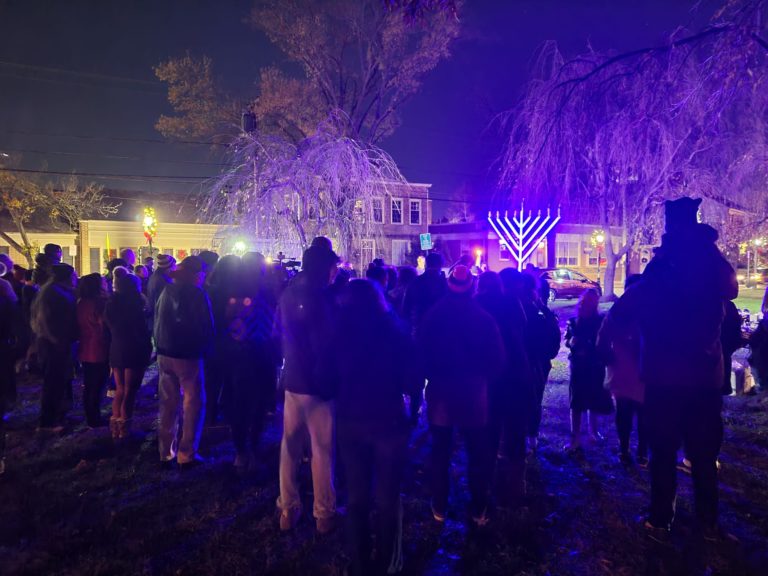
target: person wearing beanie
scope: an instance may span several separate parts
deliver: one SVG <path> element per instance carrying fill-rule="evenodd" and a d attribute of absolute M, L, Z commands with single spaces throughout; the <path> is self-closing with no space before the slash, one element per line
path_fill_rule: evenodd
<path fill-rule="evenodd" d="M 311 444 L 314 500 L 313 512 L 318 532 L 325 533 L 333 529 L 336 515 L 336 495 L 333 482 L 334 458 L 334 384 L 330 367 L 331 351 L 330 347 L 335 311 L 330 285 L 339 260 L 335 253 L 326 246 L 316 244 L 309 247 L 303 254 L 301 272 L 295 276 L 280 298 L 276 318 L 275 333 L 279 335 L 284 363 L 282 380 L 285 393 L 279 475 L 280 493 L 277 505 L 280 510 L 280 530 L 292 530 L 301 516 L 301 498 L 299 490 L 298 468 L 304 455 L 305 438 L 308 432 Z"/>
<path fill-rule="evenodd" d="M 57 264 L 61 263 L 62 257 L 62 247 L 59 245 L 50 243 L 45 245 L 43 249 L 43 253 L 51 260 L 52 264 Z"/>
<path fill-rule="evenodd" d="M 650 452 L 651 504 L 645 526 L 652 538 L 666 538 L 674 519 L 677 477 L 677 453 L 683 442 L 692 465 L 696 517 L 705 539 L 716 540 L 722 536 L 718 524 L 718 494 L 717 461 L 723 434 L 722 409 L 723 357 L 721 335 L 725 303 L 738 297 L 738 286 L 734 270 L 716 247 L 717 233 L 712 227 L 698 222 L 699 199 L 683 198 L 665 203 L 666 229 L 661 244 L 639 281 L 619 299 L 610 312 L 618 327 L 637 325 L 642 343 L 640 351 L 640 378 L 645 386 L 645 414 Z"/>
<path fill-rule="evenodd" d="M 42 361 L 44 374 L 41 401 L 40 428 L 60 431 L 66 409 L 66 400 L 71 397 L 71 384 L 74 372 L 72 349 L 77 337 L 77 325 L 75 291 L 77 278 L 74 268 L 66 264 L 55 264 L 51 269 L 51 280 L 41 289 L 32 306 L 32 328 L 38 339 L 38 353 Z"/>
<path fill-rule="evenodd" d="M 436 521 L 445 522 L 448 506 L 450 464 L 454 431 L 458 429 L 465 439 L 468 456 L 468 469 L 472 521 L 477 527 L 486 525 L 492 461 L 490 450 L 489 388 L 492 382 L 501 375 L 505 362 L 504 344 L 495 321 L 473 297 L 474 279 L 468 267 L 459 264 L 452 269 L 447 282 L 448 294 L 427 311 L 417 331 L 417 341 L 425 367 L 425 374 L 428 382 L 426 390 L 427 414 L 433 441 L 430 455 L 432 480 L 432 512 Z"/>
<path fill-rule="evenodd" d="M 148 303 L 148 313 L 151 325 L 157 303 L 165 287 L 172 283 L 171 273 L 176 269 L 176 261 L 173 256 L 166 254 L 159 254 L 157 258 L 157 266 L 154 272 L 150 276 L 147 282 L 147 287 L 146 291 Z"/>
<path fill-rule="evenodd" d="M 173 283 L 165 287 L 157 303 L 154 320 L 154 334 L 160 378 L 159 383 L 159 414 L 158 437 L 161 463 L 170 463 L 175 459 L 183 468 L 204 462 L 198 452 L 205 414 L 205 395 L 203 359 L 212 347 L 214 328 L 210 301 L 203 288 L 207 270 L 204 261 L 195 255 L 185 258 L 173 273 Z M 178 440 L 179 408 L 183 396 L 182 437 Z"/>

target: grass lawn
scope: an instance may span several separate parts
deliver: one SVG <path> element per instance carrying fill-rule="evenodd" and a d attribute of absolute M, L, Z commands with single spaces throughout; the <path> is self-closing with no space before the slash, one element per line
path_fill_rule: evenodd
<path fill-rule="evenodd" d="M 342 574 L 344 565 L 341 532 L 320 538 L 306 514 L 296 532 L 282 535 L 277 528 L 275 509 L 280 416 L 278 411 L 265 433 L 258 469 L 246 477 L 237 476 L 230 464 L 234 454 L 225 426 L 207 428 L 201 450 L 213 463 L 187 472 L 160 470 L 157 459 L 155 386 L 150 379 L 140 392 L 134 437 L 123 445 L 114 446 L 105 429 L 94 431 L 83 428 L 79 402 L 72 411 L 70 425 L 63 435 L 43 436 L 35 433 L 39 382 L 21 382 L 19 406 L 8 418 L 8 469 L 0 484 L 0 575 L 54 575 L 149 575 Z M 430 515 L 426 460 L 430 437 L 423 421 L 413 434 L 403 488 L 406 574 L 651 575 L 682 574 L 765 575 L 768 565 L 768 396 L 730 397 L 725 400 L 726 437 L 721 457 L 722 520 L 726 529 L 740 537 L 740 544 L 704 544 L 693 535 L 691 477 L 679 473 L 678 523 L 670 545 L 662 546 L 646 539 L 640 522 L 648 499 L 648 470 L 622 467 L 615 458 L 615 430 L 608 418 L 604 424 L 606 442 L 589 446 L 580 457 L 562 452 L 568 430 L 567 365 L 563 354 L 557 359 L 545 397 L 543 435 L 538 452 L 529 458 L 527 499 L 518 510 L 495 510 L 488 531 L 477 534 L 465 530 L 466 480 L 464 452 L 459 448 L 452 471 L 453 495 L 448 520 L 442 527 Z M 308 466 L 303 466 L 302 478 L 310 505 Z M 344 488 L 339 480 L 339 500 L 343 507 Z"/>
<path fill-rule="evenodd" d="M 751 313 L 756 313 L 760 311 L 761 306 L 765 290 L 763 287 L 757 288 L 748 288 L 740 287 L 739 297 L 735 301 L 736 306 L 741 309 L 749 309 Z"/>

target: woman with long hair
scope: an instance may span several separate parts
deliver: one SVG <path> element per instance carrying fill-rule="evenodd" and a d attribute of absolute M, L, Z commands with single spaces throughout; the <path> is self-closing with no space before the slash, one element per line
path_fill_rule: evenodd
<path fill-rule="evenodd" d="M 108 291 L 106 279 L 96 272 L 82 277 L 78 284 L 77 317 L 80 343 L 78 355 L 82 366 L 84 387 L 83 402 L 86 420 L 89 427 L 98 427 L 103 425 L 100 412 L 100 404 L 109 375 L 109 333 L 105 321 L 105 311 L 108 298 Z"/>
<path fill-rule="evenodd" d="M 146 321 L 147 301 L 141 293 L 141 280 L 132 274 L 115 275 L 115 291 L 106 306 L 106 321 L 111 333 L 111 341 L 109 355 L 109 362 L 113 372 L 116 387 L 113 399 L 110 427 L 114 439 L 123 439 L 129 436 L 136 395 L 149 362 L 152 349 L 150 334 Z"/>

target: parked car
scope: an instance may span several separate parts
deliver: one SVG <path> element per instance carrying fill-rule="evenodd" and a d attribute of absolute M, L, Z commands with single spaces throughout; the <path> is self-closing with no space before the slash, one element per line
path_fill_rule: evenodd
<path fill-rule="evenodd" d="M 750 270 L 750 278 L 747 280 L 746 267 L 738 267 L 737 272 L 737 279 L 740 284 L 749 286 L 762 285 L 768 284 L 768 268 L 759 268 L 756 270 Z"/>
<path fill-rule="evenodd" d="M 549 303 L 557 299 L 564 299 L 577 298 L 586 290 L 591 288 L 596 289 L 601 296 L 602 292 L 600 285 L 596 282 L 591 280 L 579 272 L 566 268 L 551 268 L 540 270 L 540 278 L 547 280 L 549 287 Z"/>

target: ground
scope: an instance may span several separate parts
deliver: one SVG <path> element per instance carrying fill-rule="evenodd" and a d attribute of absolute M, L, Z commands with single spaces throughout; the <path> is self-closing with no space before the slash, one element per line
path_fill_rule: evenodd
<path fill-rule="evenodd" d="M 201 452 L 213 460 L 209 465 L 189 471 L 164 470 L 158 467 L 155 388 L 151 372 L 140 393 L 134 438 L 115 447 L 104 429 L 93 431 L 82 427 L 82 411 L 77 402 L 70 415 L 70 425 L 61 436 L 35 433 L 39 384 L 34 378 L 22 381 L 17 409 L 8 416 L 8 471 L 0 480 L 0 574 L 84 575 L 341 574 L 344 566 L 341 532 L 319 537 L 306 514 L 295 534 L 280 534 L 275 513 L 280 412 L 276 414 L 265 434 L 257 470 L 241 478 L 232 467 L 233 450 L 224 425 L 205 430 Z M 448 521 L 442 527 L 430 517 L 425 461 L 430 439 L 423 422 L 414 432 L 404 488 L 406 574 L 630 575 L 635 574 L 768 574 L 768 395 L 725 398 L 726 437 L 721 457 L 722 522 L 725 529 L 739 537 L 740 543 L 704 544 L 693 532 L 691 478 L 680 471 L 677 525 L 670 543 L 662 546 L 646 538 L 640 522 L 648 499 L 648 470 L 620 465 L 617 459 L 615 428 L 609 418 L 604 422 L 605 442 L 588 446 L 581 457 L 562 452 L 567 436 L 567 363 L 563 353 L 557 360 L 545 397 L 543 435 L 538 451 L 529 458 L 528 494 L 522 508 L 510 511 L 494 510 L 490 527 L 482 533 L 466 531 L 465 460 L 460 446 L 453 471 L 454 488 Z M 311 486 L 306 465 L 301 473 L 308 493 Z M 343 483 L 338 493 L 343 507 Z"/>

